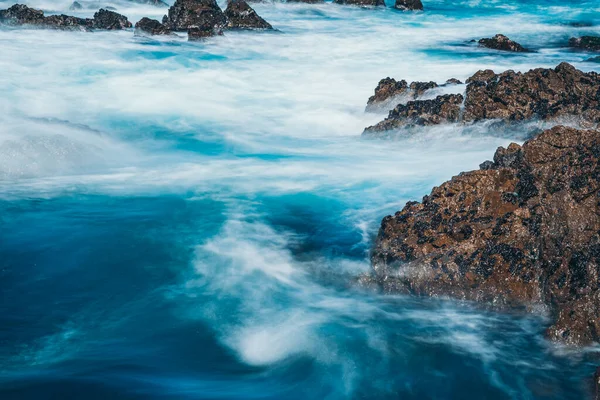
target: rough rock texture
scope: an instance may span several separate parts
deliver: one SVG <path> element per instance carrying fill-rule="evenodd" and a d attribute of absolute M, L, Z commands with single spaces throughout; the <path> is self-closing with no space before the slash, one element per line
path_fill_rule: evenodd
<path fill-rule="evenodd" d="M 79 2 L 75 1 L 70 5 L 69 10 L 73 11 L 80 10 L 83 8 L 81 4 Z"/>
<path fill-rule="evenodd" d="M 405 80 L 397 81 L 395 79 L 387 77 L 381 80 L 380 81 L 375 89 L 374 95 L 369 98 L 367 104 L 366 111 L 371 111 L 388 107 L 392 107 L 397 103 L 399 98 L 403 97 L 415 99 L 421 96 L 428 90 L 438 87 L 438 84 L 434 82 L 413 82 L 409 85 Z"/>
<path fill-rule="evenodd" d="M 444 86 L 449 85 L 459 85 L 464 83 L 458 79 L 454 78 L 450 78 L 445 82 Z"/>
<path fill-rule="evenodd" d="M 159 35 L 168 35 L 172 32 L 164 25 L 158 21 L 150 18 L 145 17 L 138 21 L 135 25 L 135 30 L 136 34 Z"/>
<path fill-rule="evenodd" d="M 492 38 L 481 38 L 478 42 L 480 46 L 492 49 L 504 51 L 517 52 L 527 52 L 529 51 L 518 43 L 501 34 L 497 34 Z"/>
<path fill-rule="evenodd" d="M 273 29 L 271 25 L 258 15 L 253 8 L 249 6 L 247 2 L 243 0 L 235 0 L 230 1 L 225 11 L 225 15 L 227 19 L 226 29 L 254 29 L 269 30 Z"/>
<path fill-rule="evenodd" d="M 188 41 L 199 41 L 215 36 L 223 34 L 221 29 L 217 27 L 213 28 L 209 27 L 194 27 L 187 30 L 188 35 Z"/>
<path fill-rule="evenodd" d="M 404 127 L 420 126 L 437 125 L 443 123 L 447 123 L 458 122 L 460 115 L 460 108 L 464 99 L 462 95 L 458 94 L 448 94 L 450 95 L 437 96 L 435 99 L 410 101 L 406 104 L 399 104 L 391 111 L 385 120 L 373 126 L 366 128 L 363 134 L 368 135 Z"/>
<path fill-rule="evenodd" d="M 194 34 L 201 32 L 207 32 L 211 30 L 225 26 L 226 22 L 226 18 L 223 12 L 219 7 L 215 0 L 176 0 L 173 6 L 169 7 L 168 15 L 165 15 L 162 22 L 170 29 L 176 31 L 187 31 L 198 27 L 198 31 L 194 30 Z"/>
<path fill-rule="evenodd" d="M 27 7 L 28 6 L 20 4 L 16 4 L 5 10 L 0 10 L 0 21 L 5 24 L 14 25 L 21 25 L 26 24 L 35 25 L 39 25 L 43 24 L 44 19 L 44 15 L 42 11 Z"/>
<path fill-rule="evenodd" d="M 94 20 L 90 19 L 85 19 L 67 15 L 61 14 L 63 15 L 55 15 L 49 16 L 44 18 L 42 25 L 53 28 L 58 29 L 88 30 L 93 27 Z"/>
<path fill-rule="evenodd" d="M 133 27 L 132 26 L 131 22 L 128 21 L 127 17 L 113 11 L 108 10 L 104 9 L 100 9 L 99 11 L 94 14 L 93 24 L 93 28 L 97 29 L 112 30 L 119 30 L 129 28 Z"/>
<path fill-rule="evenodd" d="M 405 11 L 422 10 L 423 10 L 423 5 L 421 1 L 422 0 L 396 0 L 394 8 Z"/>
<path fill-rule="evenodd" d="M 385 7 L 386 5 L 384 0 L 334 0 L 333 2 L 337 4 L 347 5 L 351 5 L 367 7 L 377 6 L 381 6 Z"/>
<path fill-rule="evenodd" d="M 600 75 L 594 72 L 584 73 L 566 63 L 562 63 L 554 69 L 536 69 L 523 73 L 508 71 L 497 75 L 491 70 L 479 71 L 467 80 L 467 85 L 464 118 L 465 122 L 477 121 L 487 119 L 502 119 L 508 121 L 518 121 L 536 118 L 547 120 L 570 116 L 594 123 L 600 122 Z"/>
<path fill-rule="evenodd" d="M 506 149 L 499 147 L 492 162 L 483 163 L 480 170 L 464 173 L 437 187 L 420 202 L 409 202 L 402 211 L 384 218 L 372 254 L 372 261 L 376 280 L 386 292 L 404 292 L 422 295 L 446 295 L 463 299 L 486 301 L 496 304 L 544 304 L 551 309 L 554 323 L 546 332 L 550 338 L 576 346 L 600 340 L 600 131 L 583 131 L 559 126 L 542 133 L 522 146 L 513 143 Z"/>
<path fill-rule="evenodd" d="M 600 51 L 600 37 L 594 36 L 584 36 L 577 38 L 571 38 L 569 41 L 569 46 L 575 48 L 587 50 L 592 51 Z"/>

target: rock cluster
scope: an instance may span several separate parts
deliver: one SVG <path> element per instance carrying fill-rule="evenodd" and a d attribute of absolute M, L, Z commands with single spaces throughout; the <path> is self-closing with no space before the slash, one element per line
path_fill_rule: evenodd
<path fill-rule="evenodd" d="M 125 16 L 105 9 L 101 9 L 95 13 L 93 19 L 87 18 L 81 18 L 65 15 L 54 15 L 46 17 L 43 12 L 20 4 L 16 4 L 5 10 L 0 10 L 0 23 L 11 25 L 25 25 L 34 26 L 42 28 L 90 30 L 94 29 L 109 30 L 113 30 L 131 28 L 132 25 Z"/>
<path fill-rule="evenodd" d="M 528 50 L 518 43 L 501 34 L 497 34 L 492 38 L 483 38 L 478 41 L 480 46 L 488 48 L 502 51 L 519 52 L 528 52 Z"/>
<path fill-rule="evenodd" d="M 593 72 L 584 73 L 567 63 L 562 63 L 553 69 L 538 68 L 524 73 L 509 71 L 497 74 L 490 70 L 479 71 L 468 79 L 464 103 L 464 108 L 456 118 L 454 110 L 462 106 L 455 103 L 463 96 L 457 97 L 438 96 L 435 100 L 416 100 L 410 103 L 410 112 L 405 112 L 407 106 L 399 105 L 390 112 L 386 119 L 374 126 L 366 128 L 364 135 L 411 125 L 429 125 L 438 123 L 457 122 L 468 123 L 496 119 L 508 122 L 531 120 L 535 119 L 548 120 L 569 119 L 583 124 L 596 125 L 600 123 L 600 74 Z M 372 97 L 373 101 L 379 100 L 389 93 L 395 94 L 405 86 L 388 78 L 379 83 L 379 96 Z M 437 118 L 432 117 L 431 113 L 440 113 Z"/>
<path fill-rule="evenodd" d="M 401 292 L 432 296 L 439 295 L 490 302 L 494 304 L 543 304 L 550 308 L 554 322 L 547 332 L 550 338 L 574 345 L 585 344 L 600 340 L 600 133 L 556 126 L 522 145 L 513 144 L 497 150 L 493 160 L 483 163 L 480 170 L 464 173 L 437 187 L 420 202 L 409 202 L 402 211 L 384 218 L 372 254 L 372 263 L 376 282 L 387 292 Z"/>
<path fill-rule="evenodd" d="M 577 38 L 571 38 L 569 41 L 569 46 L 573 48 L 581 49 L 591 51 L 600 51 L 600 37 L 596 36 L 584 36 Z"/>
<path fill-rule="evenodd" d="M 422 96 L 428 91 L 438 87 L 459 84 L 463 83 L 459 80 L 454 78 L 447 80 L 445 84 L 439 85 L 434 81 L 424 82 L 416 81 L 409 84 L 404 80 L 397 81 L 392 78 L 388 77 L 381 80 L 380 81 L 374 91 L 374 95 L 369 98 L 367 104 L 366 111 L 372 111 L 392 107 L 401 100 L 416 99 Z"/>
<path fill-rule="evenodd" d="M 396 0 L 394 8 L 404 11 L 408 11 L 423 10 L 423 5 L 421 1 L 422 0 Z"/>

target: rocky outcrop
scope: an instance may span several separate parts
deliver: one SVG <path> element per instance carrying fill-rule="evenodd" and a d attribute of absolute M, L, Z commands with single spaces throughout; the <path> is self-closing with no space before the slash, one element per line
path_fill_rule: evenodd
<path fill-rule="evenodd" d="M 528 50 L 518 43 L 501 34 L 497 34 L 492 38 L 483 38 L 478 41 L 479 45 L 486 48 L 504 51 L 517 52 L 528 52 Z"/>
<path fill-rule="evenodd" d="M 395 79 L 387 77 L 381 80 L 380 81 L 375 89 L 374 95 L 369 98 L 367 104 L 366 111 L 373 111 L 392 107 L 403 99 L 415 99 L 423 95 L 428 90 L 438 87 L 438 84 L 432 81 L 430 82 L 413 82 L 409 85 L 405 80 L 397 81 Z"/>
<path fill-rule="evenodd" d="M 423 5 L 421 1 L 422 0 L 396 0 L 394 8 L 404 11 L 410 11 L 423 10 Z"/>
<path fill-rule="evenodd" d="M 577 38 L 571 38 L 569 41 L 569 46 L 573 48 L 581 49 L 591 51 L 600 51 L 600 37 L 596 36 L 584 36 Z"/>
<path fill-rule="evenodd" d="M 82 10 L 83 8 L 82 6 L 79 2 L 75 1 L 69 6 L 69 10 L 74 11 Z"/>
<path fill-rule="evenodd" d="M 217 27 L 213 28 L 209 27 L 196 27 L 188 29 L 188 41 L 201 41 L 206 39 L 210 37 L 221 35 L 223 34 L 221 29 Z"/>
<path fill-rule="evenodd" d="M 441 295 L 488 302 L 499 305 L 520 305 L 543 304 L 551 310 L 554 322 L 547 332 L 550 338 L 569 344 L 580 345 L 600 340 L 600 132 L 554 127 L 521 146 L 514 144 L 497 150 L 493 161 L 483 163 L 480 170 L 464 173 L 437 187 L 420 202 L 409 202 L 402 211 L 384 218 L 372 254 L 372 261 L 375 279 L 384 291 L 433 296 Z"/>
<path fill-rule="evenodd" d="M 333 2 L 336 4 L 346 5 L 350 5 L 366 7 L 386 6 L 384 0 L 334 0 Z"/>
<path fill-rule="evenodd" d="M 128 21 L 127 17 L 113 11 L 108 10 L 104 9 L 100 9 L 99 11 L 94 14 L 93 24 L 93 28 L 97 29 L 110 30 L 119 30 L 129 28 L 133 27 L 132 26 L 131 22 Z"/>
<path fill-rule="evenodd" d="M 42 25 L 44 21 L 44 13 L 40 10 L 34 9 L 21 4 L 16 4 L 5 10 L 0 10 L 0 22 L 9 25 Z"/>
<path fill-rule="evenodd" d="M 554 69 L 536 69 L 523 73 L 508 71 L 497 75 L 491 70 L 479 71 L 467 80 L 467 85 L 464 116 L 464 121 L 469 122 L 490 119 L 501 119 L 507 121 L 521 121 L 535 118 L 546 120 L 568 117 L 597 124 L 600 120 L 600 75 L 594 72 L 584 73 L 566 63 L 562 63 Z"/>
<path fill-rule="evenodd" d="M 209 32 L 216 29 L 222 28 L 226 23 L 226 17 L 215 0 L 176 0 L 173 6 L 169 7 L 168 15 L 165 15 L 162 22 L 165 26 L 174 31 L 186 31 L 193 30 L 193 36 Z"/>
<path fill-rule="evenodd" d="M 246 29 L 267 30 L 273 30 L 272 26 L 257 14 L 253 8 L 249 6 L 247 2 L 243 0 L 233 0 L 229 2 L 224 14 L 227 18 L 226 29 L 235 29 L 242 30 Z"/>
<path fill-rule="evenodd" d="M 507 123 L 534 120 L 556 121 L 563 120 L 589 127 L 597 126 L 600 122 L 600 74 L 593 72 L 584 73 L 567 63 L 562 63 L 553 69 L 538 68 L 525 73 L 515 72 L 511 70 L 498 74 L 490 70 L 479 71 L 468 79 L 463 110 L 457 119 L 448 119 L 445 113 L 437 118 L 427 118 L 426 121 L 453 122 L 470 123 L 487 120 L 501 120 Z M 374 96 L 369 99 L 369 107 L 373 107 L 391 97 L 409 92 L 404 83 L 387 78 L 380 82 Z M 410 119 L 406 114 L 392 111 L 386 120 L 365 130 L 365 134 L 414 124 L 414 114 L 410 114 Z M 448 112 L 445 107 L 430 110 L 435 113 L 438 109 L 443 113 Z"/>
<path fill-rule="evenodd" d="M 135 25 L 135 35 L 167 35 L 171 34 L 171 30 L 166 27 L 165 25 L 156 20 L 145 17 L 138 21 Z"/>
<path fill-rule="evenodd" d="M 399 104 L 390 112 L 388 117 L 383 121 L 373 126 L 366 128 L 363 135 L 375 135 L 379 133 L 403 127 L 423 126 L 436 125 L 443 123 L 447 123 L 458 122 L 460 115 L 460 108 L 464 99 L 462 95 L 458 94 L 448 94 L 450 95 L 437 96 L 435 99 L 410 101 L 405 104 Z"/>
<path fill-rule="evenodd" d="M 80 30 L 88 30 L 94 27 L 94 20 L 90 19 L 85 19 L 67 15 L 61 14 L 63 15 L 54 15 L 45 17 L 43 21 L 40 25 L 51 28 L 57 29 Z"/>

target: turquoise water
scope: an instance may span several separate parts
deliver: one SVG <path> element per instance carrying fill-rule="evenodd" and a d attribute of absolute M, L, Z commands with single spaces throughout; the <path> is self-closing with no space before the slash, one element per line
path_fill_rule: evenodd
<path fill-rule="evenodd" d="M 565 48 L 569 36 L 600 33 L 600 4 L 594 1 L 426 1 L 427 12 L 414 14 L 331 5 L 257 4 L 254 8 L 280 31 L 275 33 L 230 33 L 203 43 L 187 43 L 184 38 L 137 38 L 130 32 L 90 33 L 0 29 L 0 103 L 0 397 L 8 399 L 284 398 L 463 399 L 581 399 L 590 396 L 590 378 L 598 362 L 597 349 L 569 350 L 545 341 L 542 333 L 549 322 L 546 310 L 498 312 L 460 301 L 366 294 L 353 284 L 357 276 L 369 270 L 368 252 L 382 217 L 429 192 L 432 187 L 491 158 L 496 147 L 527 138 L 524 128 L 495 135 L 487 126 L 426 128 L 412 135 L 382 140 L 362 140 L 362 130 L 386 115 L 363 113 L 366 102 L 380 78 L 444 81 L 452 76 L 463 80 L 481 68 L 527 70 L 568 61 L 587 72 L 599 66 L 585 61 L 590 55 Z M 509 55 L 478 49 L 468 41 L 503 33 L 537 52 L 525 55 Z M 143 16 L 161 17 L 163 10 L 121 2 L 110 3 L 134 22 Z M 30 2 L 50 12 L 66 12 L 70 1 Z"/>

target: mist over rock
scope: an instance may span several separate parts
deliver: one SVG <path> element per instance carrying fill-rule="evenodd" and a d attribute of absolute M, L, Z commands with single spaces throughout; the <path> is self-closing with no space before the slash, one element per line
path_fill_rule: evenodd
<path fill-rule="evenodd" d="M 422 0 L 396 0 L 394 7 L 395 8 L 399 10 L 406 11 L 424 10 L 423 9 L 423 5 L 421 1 Z"/>
<path fill-rule="evenodd" d="M 600 51 L 600 36 L 583 36 L 578 38 L 571 38 L 569 41 L 569 46 L 573 48 L 581 49 L 591 51 Z"/>
<path fill-rule="evenodd" d="M 347 5 L 351 5 L 367 7 L 377 7 L 381 6 L 385 7 L 386 5 L 384 0 L 334 0 L 333 2 L 336 4 Z"/>
<path fill-rule="evenodd" d="M 530 51 L 518 43 L 510 39 L 506 36 L 501 34 L 497 34 L 492 38 L 483 38 L 478 41 L 479 45 L 486 48 L 498 50 L 502 51 L 517 52 L 528 52 Z"/>
<path fill-rule="evenodd" d="M 201 41 L 206 39 L 210 37 L 216 36 L 223 35 L 223 33 L 221 29 L 217 27 L 213 28 L 209 27 L 194 27 L 187 30 L 188 35 L 188 41 Z"/>
<path fill-rule="evenodd" d="M 274 28 L 260 16 L 259 16 L 253 8 L 249 6 L 247 2 L 243 0 L 231 0 L 228 4 L 224 13 L 227 19 L 226 28 L 229 29 L 246 29 L 267 30 L 271 30 Z"/>
<path fill-rule="evenodd" d="M 69 6 L 69 10 L 73 11 L 77 11 L 83 9 L 82 5 L 79 2 L 75 1 Z"/>
<path fill-rule="evenodd" d="M 171 34 L 171 30 L 169 29 L 163 24 L 156 20 L 145 17 L 138 21 L 135 25 L 135 31 L 136 35 L 144 34 L 149 35 L 167 35 Z"/>
<path fill-rule="evenodd" d="M 551 339 L 580 346 L 599 340 L 600 324 L 600 132 L 579 130 L 559 126 L 542 133 L 522 146 L 515 144 L 497 150 L 493 162 L 485 162 L 480 170 L 463 173 L 438 187 L 420 202 L 410 202 L 397 214 L 384 218 L 372 252 L 373 278 L 385 292 L 400 292 L 431 296 L 445 296 L 489 302 L 496 305 L 543 304 L 551 309 L 554 322 L 546 333 Z"/>
<path fill-rule="evenodd" d="M 437 83 L 432 81 L 428 82 L 412 82 L 410 85 L 404 80 L 397 81 L 392 78 L 388 77 L 381 80 L 380 81 L 374 91 L 374 95 L 369 98 L 367 104 L 366 111 L 375 111 L 399 103 L 402 98 L 407 99 L 416 99 L 426 93 L 426 92 L 439 86 Z"/>
<path fill-rule="evenodd" d="M 197 28 L 204 32 L 208 32 L 216 27 L 224 27 L 227 21 L 225 16 L 215 0 L 176 0 L 174 4 L 169 8 L 168 15 L 165 15 L 162 22 L 165 26 L 174 31 L 186 31 Z"/>
<path fill-rule="evenodd" d="M 410 112 L 406 111 L 406 106 L 399 105 L 391 111 L 386 119 L 378 124 L 365 130 L 364 134 L 395 129 L 405 126 L 455 122 L 470 123 L 488 120 L 499 120 L 508 123 L 536 120 L 550 121 L 565 120 L 585 126 L 597 126 L 600 122 L 600 75 L 595 72 L 584 73 L 567 63 L 562 63 L 553 69 L 537 68 L 524 73 L 509 70 L 499 74 L 491 70 L 480 70 L 468 79 L 464 101 L 464 105 L 456 104 L 457 98 L 449 99 L 439 95 L 437 99 L 438 106 L 434 108 L 429 100 L 418 100 L 412 103 Z M 370 98 L 368 107 L 407 92 L 405 84 L 386 77 L 376 88 L 375 95 Z M 450 105 L 454 108 L 464 106 L 462 111 L 456 118 L 454 112 L 448 114 Z M 440 114 L 434 119 L 436 113 Z"/>

